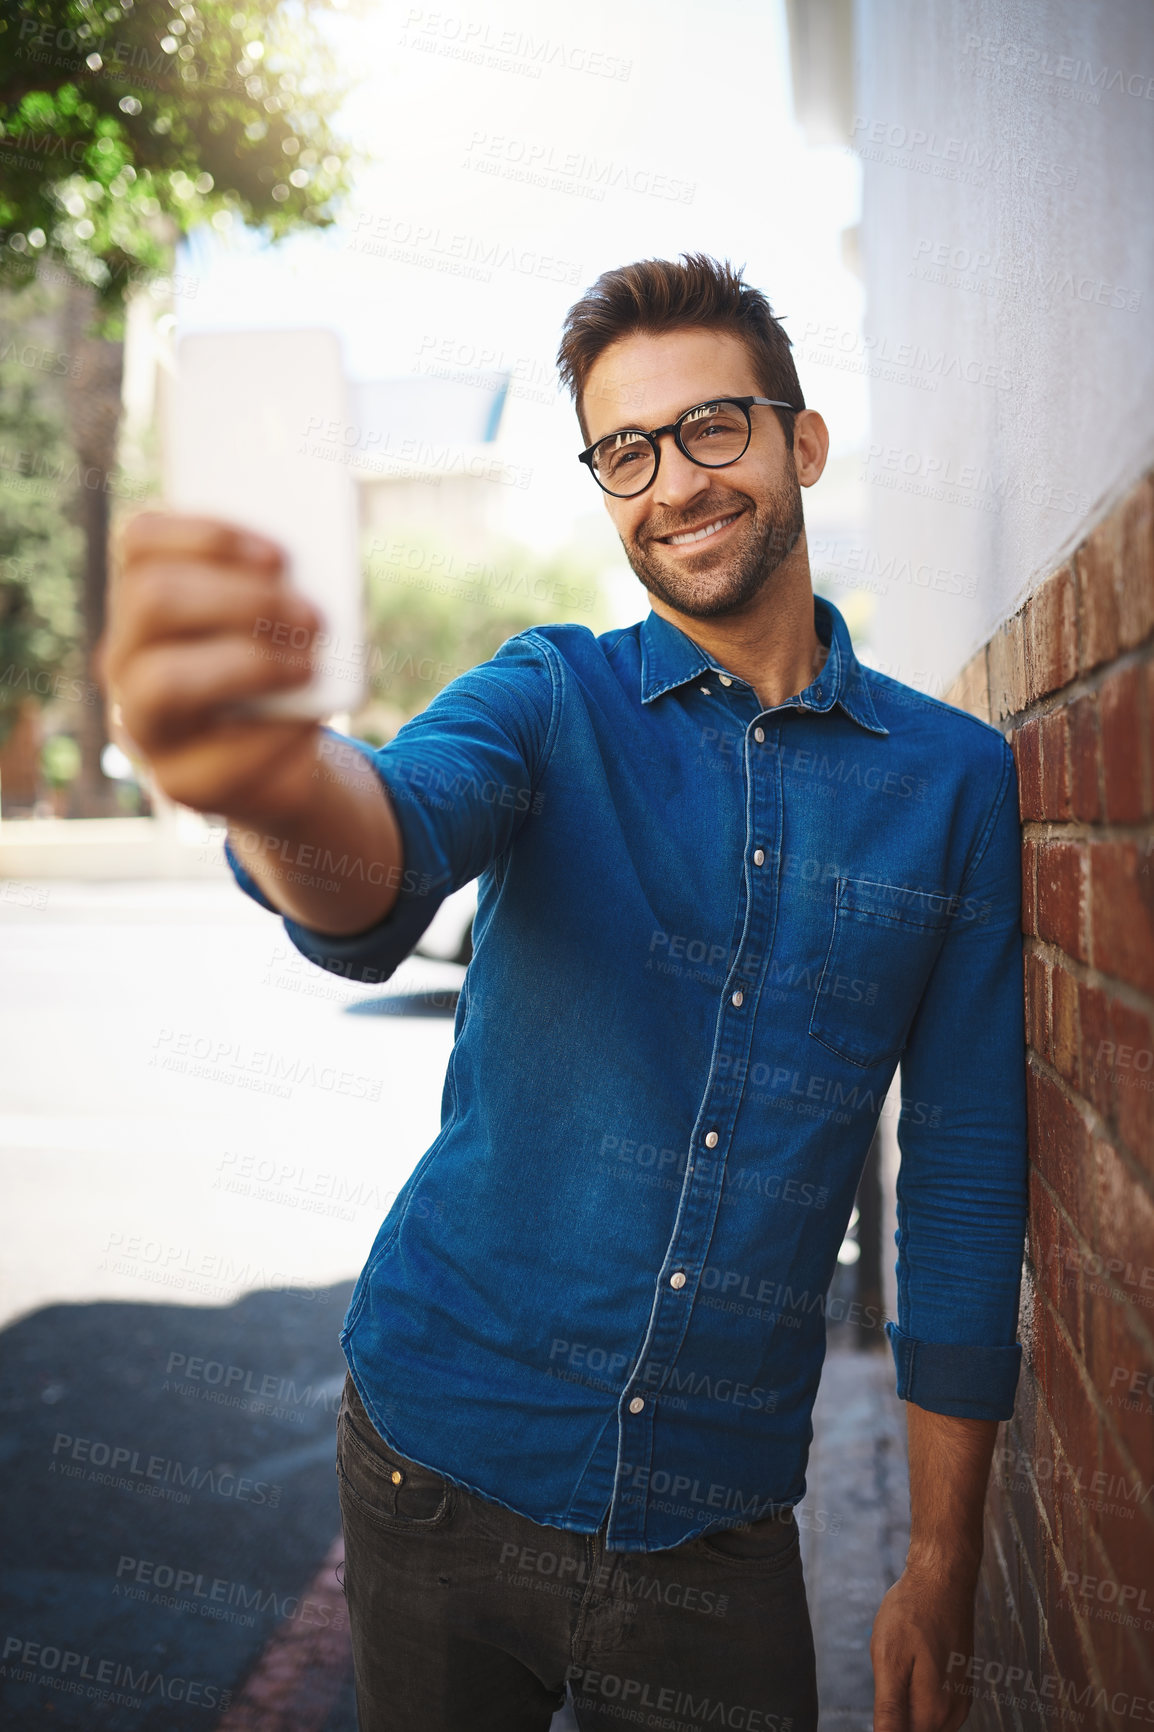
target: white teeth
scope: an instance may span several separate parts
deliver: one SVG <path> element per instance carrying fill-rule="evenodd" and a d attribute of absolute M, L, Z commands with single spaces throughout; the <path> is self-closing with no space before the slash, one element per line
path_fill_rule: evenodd
<path fill-rule="evenodd" d="M 669 545 L 683 545 L 704 539 L 734 520 L 738 514 L 734 513 L 727 517 L 720 519 L 698 531 L 673 536 L 669 538 Z"/>

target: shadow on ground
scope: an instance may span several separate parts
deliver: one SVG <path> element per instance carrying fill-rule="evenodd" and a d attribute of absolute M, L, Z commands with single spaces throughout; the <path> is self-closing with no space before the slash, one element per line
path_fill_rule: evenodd
<path fill-rule="evenodd" d="M 249 1732 L 256 1726 L 294 1732 L 357 1732 L 344 1610 L 330 1555 L 340 1524 L 334 1469 L 335 1423 L 345 1371 L 338 1335 L 352 1283 L 326 1289 L 253 1293 L 226 1308 L 117 1303 L 52 1306 L 18 1321 L 0 1336 L 4 1550 L 0 1725 L 18 1732 L 52 1726 L 75 1732 Z M 869 1732 L 873 1696 L 867 1644 L 874 1611 L 902 1565 L 908 1517 L 902 1431 L 889 1354 L 845 1351 L 834 1330 L 817 1405 L 808 1495 L 799 1511 L 807 1585 L 818 1653 L 822 1732 Z M 554 1719 L 552 1732 L 570 1732 L 576 1723 L 569 1708 Z"/>
<path fill-rule="evenodd" d="M 360 1016 L 454 1017 L 460 993 L 456 988 L 406 993 L 395 993 L 356 1001 L 343 1007 L 345 1014 Z"/>
<path fill-rule="evenodd" d="M 278 1625 L 311 1616 L 304 1596 L 340 1528 L 334 1467 L 335 1422 L 345 1370 L 337 1333 L 353 1285 L 253 1294 L 226 1308 L 122 1303 L 53 1306 L 19 1320 L 0 1336 L 4 1551 L 0 1721 L 6 1728 L 110 1728 L 117 1732 L 171 1732 L 214 1727 Z M 336 1706 L 322 1732 L 353 1732 L 351 1696 Z"/>

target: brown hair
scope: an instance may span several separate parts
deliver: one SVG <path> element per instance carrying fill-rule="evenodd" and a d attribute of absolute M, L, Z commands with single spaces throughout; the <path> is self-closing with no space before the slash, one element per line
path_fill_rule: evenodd
<path fill-rule="evenodd" d="M 788 337 L 763 292 L 744 283 L 741 270 L 700 253 L 685 253 L 679 262 L 660 259 L 644 260 L 603 273 L 566 316 L 557 362 L 560 379 L 573 396 L 583 435 L 589 437 L 582 410 L 582 397 L 590 370 L 601 354 L 616 340 L 641 332 L 660 334 L 685 328 L 704 327 L 729 331 L 743 340 L 753 361 L 763 394 L 805 407 Z M 783 425 L 787 447 L 792 450 L 794 415 L 790 410 L 774 410 Z"/>

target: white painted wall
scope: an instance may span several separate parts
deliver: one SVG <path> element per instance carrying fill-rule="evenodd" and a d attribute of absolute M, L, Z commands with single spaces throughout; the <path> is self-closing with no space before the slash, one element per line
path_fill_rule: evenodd
<path fill-rule="evenodd" d="M 863 357 L 871 375 L 871 432 L 866 464 L 872 526 L 868 549 L 842 549 L 842 558 L 877 562 L 868 585 L 878 594 L 870 634 L 881 667 L 936 694 L 1154 458 L 1154 4 L 1137 0 L 858 0 L 855 22 L 856 88 L 852 149 L 863 158 L 862 253 L 867 292 Z"/>

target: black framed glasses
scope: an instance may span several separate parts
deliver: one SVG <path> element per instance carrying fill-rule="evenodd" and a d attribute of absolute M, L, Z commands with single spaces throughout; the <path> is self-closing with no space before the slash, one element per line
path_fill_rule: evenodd
<path fill-rule="evenodd" d="M 793 404 L 756 396 L 714 398 L 685 410 L 673 423 L 646 431 L 634 428 L 619 429 L 579 453 L 579 461 L 586 464 L 600 487 L 615 498 L 633 497 L 645 490 L 655 480 L 660 460 L 660 437 L 671 432 L 679 449 L 693 463 L 708 468 L 721 468 L 736 462 L 746 453 L 752 434 L 751 407 L 768 406 L 800 412 Z"/>

